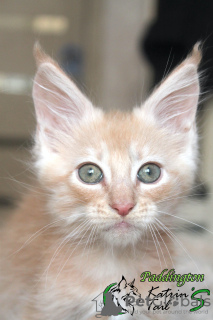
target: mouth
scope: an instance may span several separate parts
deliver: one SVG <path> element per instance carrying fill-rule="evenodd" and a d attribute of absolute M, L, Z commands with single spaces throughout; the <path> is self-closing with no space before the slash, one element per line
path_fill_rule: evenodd
<path fill-rule="evenodd" d="M 125 221 L 121 221 L 121 222 L 115 224 L 113 228 L 115 229 L 126 230 L 132 227 L 132 225 Z"/>
<path fill-rule="evenodd" d="M 127 232 L 134 227 L 133 226 L 133 225 L 123 220 L 124 221 L 121 221 L 111 225 L 111 226 L 105 229 L 105 231 L 116 231 L 120 232 L 124 233 L 122 232 Z"/>
<path fill-rule="evenodd" d="M 133 230 L 135 233 L 136 229 L 135 226 L 130 223 L 125 221 L 120 221 L 122 222 L 119 222 L 115 224 L 111 227 L 111 229 L 115 234 L 120 235 L 127 235 L 125 236 L 132 234 Z"/>
<path fill-rule="evenodd" d="M 106 242 L 107 241 L 116 246 L 122 247 L 126 247 L 128 244 L 137 242 L 140 238 L 141 234 L 141 230 L 134 225 L 129 222 L 124 221 L 126 220 L 121 220 L 123 221 L 116 222 L 103 231 L 105 231 Z"/>

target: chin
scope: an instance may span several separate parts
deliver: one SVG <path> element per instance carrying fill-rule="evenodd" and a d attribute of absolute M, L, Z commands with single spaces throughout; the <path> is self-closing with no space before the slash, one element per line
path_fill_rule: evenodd
<path fill-rule="evenodd" d="M 124 248 L 130 245 L 132 246 L 134 245 L 141 240 L 143 234 L 143 230 L 141 230 L 130 224 L 125 222 L 121 222 L 116 224 L 115 224 L 111 227 L 105 230 L 104 233 L 104 240 L 111 246 L 117 247 L 120 248 Z"/>

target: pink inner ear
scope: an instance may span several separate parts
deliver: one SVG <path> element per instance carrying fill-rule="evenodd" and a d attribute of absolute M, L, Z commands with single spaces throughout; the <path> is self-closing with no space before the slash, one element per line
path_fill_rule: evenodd
<path fill-rule="evenodd" d="M 71 116 L 70 112 L 72 109 L 70 108 L 71 102 L 68 96 L 53 84 L 50 83 L 42 84 L 41 76 L 38 75 L 36 82 L 34 86 L 34 96 L 37 118 L 39 123 L 44 125 L 45 127 L 63 129 L 66 123 L 66 119 L 69 119 Z"/>
<path fill-rule="evenodd" d="M 170 127 L 174 126 L 175 129 L 188 130 L 191 126 L 195 119 L 198 101 L 198 95 L 199 89 L 197 85 L 193 85 L 188 89 L 181 89 L 169 95 L 159 103 L 155 110 L 156 112 L 156 116 L 159 121 L 166 126 L 170 126 Z"/>
<path fill-rule="evenodd" d="M 197 67 L 192 64 L 184 64 L 181 69 L 180 67 L 171 74 L 153 94 L 150 98 L 146 103 L 144 107 L 147 112 L 151 112 L 154 118 L 160 126 L 169 127 L 173 131 L 184 131 L 189 130 L 194 122 L 196 113 L 199 95 L 199 83 L 197 71 Z"/>
<path fill-rule="evenodd" d="M 34 101 L 37 118 L 40 128 L 48 128 L 49 132 L 52 129 L 56 129 L 64 131 L 70 130 L 70 127 L 76 124 L 80 119 L 84 117 L 85 113 L 92 111 L 92 105 L 69 78 L 56 66 L 49 62 L 47 63 L 42 63 L 37 73 L 34 81 L 33 94 Z"/>

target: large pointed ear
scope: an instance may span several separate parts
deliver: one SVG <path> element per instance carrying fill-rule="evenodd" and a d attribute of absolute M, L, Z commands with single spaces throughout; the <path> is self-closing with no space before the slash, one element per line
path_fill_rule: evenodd
<path fill-rule="evenodd" d="M 43 137 L 46 143 L 50 140 L 57 136 L 57 132 L 71 133 L 71 130 L 80 120 L 93 114 L 94 109 L 91 103 L 80 91 L 77 87 L 66 75 L 60 68 L 57 63 L 44 53 L 39 44 L 35 44 L 34 51 L 38 69 L 34 80 L 33 93 L 33 97 L 37 120 L 37 132 L 42 132 L 41 136 Z"/>
<path fill-rule="evenodd" d="M 157 124 L 162 127 L 168 128 L 174 132 L 185 132 L 194 126 L 196 113 L 200 91 L 198 69 L 199 63 L 201 59 L 201 55 L 198 43 L 193 48 L 192 54 L 177 67 L 159 86 L 145 103 L 142 109 L 148 115 L 152 117 Z"/>

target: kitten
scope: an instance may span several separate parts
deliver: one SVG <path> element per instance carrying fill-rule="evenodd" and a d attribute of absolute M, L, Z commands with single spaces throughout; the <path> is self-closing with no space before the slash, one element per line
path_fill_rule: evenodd
<path fill-rule="evenodd" d="M 184 61 L 164 80 L 143 105 L 135 108 L 132 112 L 124 113 L 119 111 L 106 113 L 95 107 L 79 90 L 54 61 L 43 52 L 37 44 L 35 51 L 38 68 L 34 81 L 33 96 L 37 120 L 34 154 L 37 177 L 37 184 L 20 205 L 18 210 L 8 221 L 1 233 L 0 320 L 57 320 L 92 319 L 96 313 L 93 299 L 109 285 L 124 276 L 129 281 L 135 278 L 135 286 L 143 297 L 150 287 L 145 283 L 140 283 L 140 274 L 147 269 L 157 274 L 164 268 L 173 268 L 173 244 L 164 226 L 171 221 L 163 212 L 175 213 L 179 202 L 177 195 L 187 194 L 193 184 L 198 156 L 195 118 L 199 95 L 199 76 L 197 71 L 201 56 L 197 44 L 190 56 Z M 128 319 L 125 314 L 122 319 Z"/>

